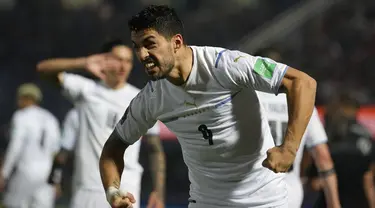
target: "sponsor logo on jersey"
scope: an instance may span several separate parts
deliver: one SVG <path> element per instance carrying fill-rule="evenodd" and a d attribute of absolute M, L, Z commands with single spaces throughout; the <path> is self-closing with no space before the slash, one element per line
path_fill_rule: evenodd
<path fill-rule="evenodd" d="M 244 56 L 240 56 L 236 58 L 235 57 L 234 62 L 238 62 L 240 58 L 244 58 Z"/>
<path fill-rule="evenodd" d="M 197 108 L 192 111 L 186 112 L 177 116 L 171 117 L 172 118 L 160 119 L 160 120 L 165 123 L 177 120 L 180 118 L 184 118 L 192 116 L 199 114 L 215 109 L 219 108 L 230 102 L 240 91 L 237 92 L 228 97 L 213 105 L 202 107 Z"/>
<path fill-rule="evenodd" d="M 273 75 L 273 73 L 276 67 L 276 63 L 273 63 L 269 61 L 266 59 L 262 58 L 258 58 L 256 62 L 254 67 L 254 71 L 258 73 L 260 75 L 266 78 L 271 79 L 272 79 Z"/>

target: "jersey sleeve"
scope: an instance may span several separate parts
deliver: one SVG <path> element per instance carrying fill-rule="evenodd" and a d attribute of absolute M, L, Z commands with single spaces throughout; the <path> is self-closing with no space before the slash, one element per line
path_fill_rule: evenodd
<path fill-rule="evenodd" d="M 316 108 L 314 108 L 313 113 L 310 120 L 306 130 L 306 146 L 307 148 L 311 148 L 319 144 L 326 143 L 328 140 L 327 135 L 325 131 L 324 127 L 319 117 L 319 116 L 318 112 Z"/>
<path fill-rule="evenodd" d="M 151 135 L 158 136 L 160 133 L 160 126 L 159 122 L 156 122 L 154 126 L 147 131 L 146 135 Z"/>
<path fill-rule="evenodd" d="M 149 90 L 147 90 L 144 88 L 131 102 L 120 121 L 117 124 L 115 130 L 120 136 L 122 140 L 126 143 L 130 145 L 134 143 L 152 127 L 156 124 L 156 119 L 152 115 L 149 108 L 150 96 L 145 92 Z"/>
<path fill-rule="evenodd" d="M 5 158 L 3 166 L 2 173 L 5 179 L 9 178 L 10 175 L 14 169 L 15 165 L 18 160 L 23 148 L 23 145 L 27 136 L 27 126 L 21 114 L 16 112 L 13 117 L 11 122 L 10 137 L 10 142 L 8 146 L 5 154 Z"/>
<path fill-rule="evenodd" d="M 276 62 L 270 59 L 262 57 L 257 57 L 238 51 L 223 50 L 218 54 L 215 62 L 215 66 L 216 70 L 219 70 L 218 74 L 220 74 L 218 78 L 225 85 L 230 85 L 230 87 L 243 88 L 243 87 L 250 88 L 260 91 L 277 94 L 283 78 L 285 74 L 288 67 L 281 63 Z"/>
<path fill-rule="evenodd" d="M 79 101 L 84 93 L 89 91 L 93 89 L 95 87 L 95 83 L 94 81 L 78 75 L 67 73 L 63 73 L 63 82 L 62 80 L 63 95 L 65 96 L 74 103 L 75 102 Z"/>
<path fill-rule="evenodd" d="M 73 109 L 69 111 L 64 120 L 62 128 L 62 135 L 61 148 L 62 148 L 69 151 L 73 150 L 78 136 L 78 125 L 79 127 L 78 113 L 76 109 Z"/>
<path fill-rule="evenodd" d="M 50 136 L 50 141 L 51 153 L 54 154 L 58 152 L 60 148 L 61 136 L 61 132 L 59 123 L 57 119 L 53 116 L 51 119 L 51 121 L 49 127 L 50 133 L 49 138 Z"/>

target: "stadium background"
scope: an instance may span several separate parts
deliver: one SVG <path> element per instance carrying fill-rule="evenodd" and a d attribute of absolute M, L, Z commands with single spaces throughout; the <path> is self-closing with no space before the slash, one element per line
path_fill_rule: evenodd
<path fill-rule="evenodd" d="M 237 49 L 252 54 L 264 48 L 269 56 L 308 73 L 318 81 L 317 105 L 324 106 L 330 103 L 336 95 L 342 92 L 353 93 L 363 105 L 359 118 L 375 135 L 375 109 L 371 107 L 375 100 L 374 64 L 375 56 L 375 1 L 369 0 L 221 0 L 1 0 L 0 5 L 0 122 L 1 148 L 6 149 L 9 120 L 15 109 L 15 91 L 18 85 L 25 82 L 35 82 L 42 88 L 44 95 L 42 106 L 54 113 L 61 121 L 68 110 L 72 107 L 60 94 L 58 90 L 40 81 L 35 72 L 35 64 L 40 60 L 50 57 L 76 57 L 98 52 L 101 44 L 110 38 L 118 37 L 130 44 L 127 20 L 129 16 L 148 4 L 168 4 L 174 7 L 185 22 L 187 40 L 189 44 L 200 45 L 211 45 Z M 179 145 L 168 132 L 163 132 L 163 142 L 167 156 L 167 204 L 186 207 L 189 186 L 186 168 L 183 162 Z M 145 168 L 142 199 L 147 199 L 151 183 L 147 163 L 147 149 L 142 148 L 141 161 Z M 136 61 L 129 82 L 140 88 L 144 85 L 147 79 L 140 65 Z M 69 190 L 70 184 L 69 176 L 73 168 L 69 165 L 65 180 L 65 193 L 58 203 L 62 205 L 67 204 L 70 194 Z M 314 193 L 306 192 L 306 207 L 314 199 Z"/>

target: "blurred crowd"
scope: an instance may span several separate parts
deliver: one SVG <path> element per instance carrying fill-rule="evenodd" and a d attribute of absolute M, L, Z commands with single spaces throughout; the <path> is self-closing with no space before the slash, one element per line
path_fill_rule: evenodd
<path fill-rule="evenodd" d="M 357 1 L 344 1 L 334 6 L 327 11 L 308 21 L 304 26 L 293 33 L 286 39 L 274 44 L 273 49 L 282 54 L 285 62 L 307 72 L 319 81 L 319 88 L 317 102 L 319 104 L 326 104 L 339 91 L 348 91 L 356 95 L 362 104 L 374 104 L 375 82 L 372 80 L 375 75 L 373 59 L 375 58 L 375 2 L 370 0 L 361 0 Z"/>

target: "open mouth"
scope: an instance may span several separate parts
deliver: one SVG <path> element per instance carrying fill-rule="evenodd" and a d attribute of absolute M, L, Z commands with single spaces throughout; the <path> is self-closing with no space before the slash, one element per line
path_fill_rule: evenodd
<path fill-rule="evenodd" d="M 154 62 L 148 62 L 150 63 L 146 63 L 145 66 L 147 69 L 151 69 L 156 66 Z"/>

